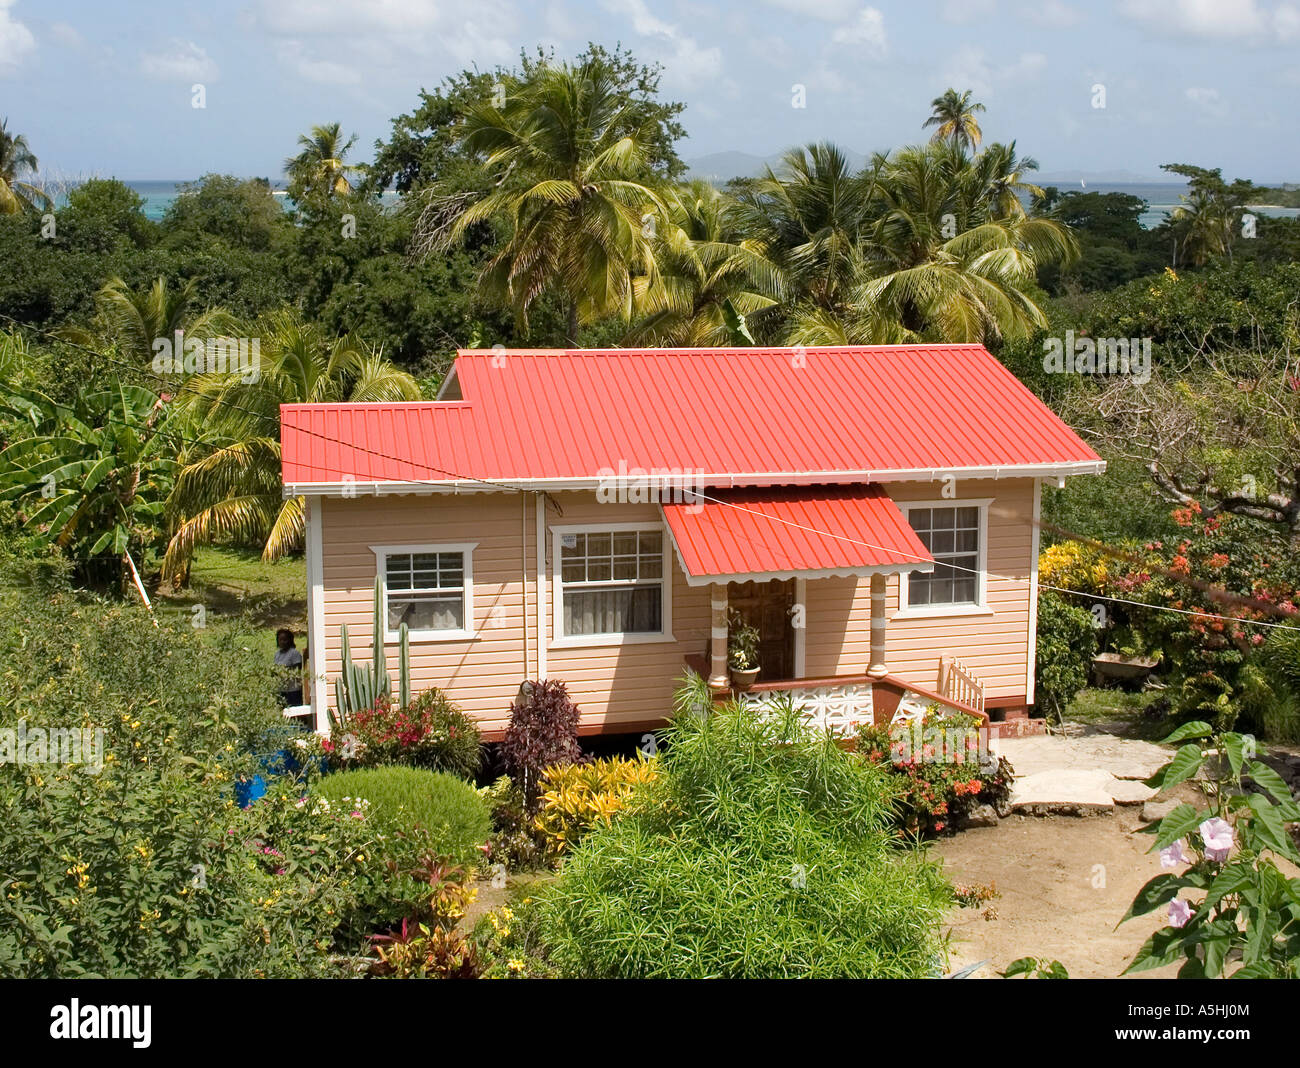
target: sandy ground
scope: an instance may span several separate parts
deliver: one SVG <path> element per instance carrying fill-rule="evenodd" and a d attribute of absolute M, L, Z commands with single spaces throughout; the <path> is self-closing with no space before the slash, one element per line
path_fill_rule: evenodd
<path fill-rule="evenodd" d="M 1111 978 L 1119 976 L 1148 936 L 1166 922 L 1163 908 L 1116 927 L 1142 885 L 1161 872 L 1158 854 L 1146 852 L 1154 840 L 1141 832 L 1140 806 L 1118 806 L 1112 814 L 1085 816 L 1009 816 L 995 827 L 970 829 L 936 843 L 932 853 L 944 861 L 946 873 L 955 884 L 994 884 L 1001 895 L 990 902 L 997 916 L 986 920 L 980 908 L 958 908 L 951 913 L 951 971 L 987 959 L 989 963 L 972 977 L 990 978 L 1017 958 L 1028 956 L 1061 961 L 1072 978 Z M 1136 977 L 1173 977 L 1176 966 L 1141 973 Z M 1196 804 L 1196 791 L 1188 787 L 1188 795 L 1178 797 Z"/>

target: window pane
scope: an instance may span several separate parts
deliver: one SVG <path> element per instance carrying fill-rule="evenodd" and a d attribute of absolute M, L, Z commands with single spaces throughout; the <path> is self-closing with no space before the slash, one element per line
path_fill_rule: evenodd
<path fill-rule="evenodd" d="M 611 552 L 612 535 L 608 533 L 592 533 L 587 536 L 587 557 L 609 556 Z"/>
<path fill-rule="evenodd" d="M 463 600 L 460 596 L 440 596 L 419 596 L 404 598 L 390 596 L 388 602 L 388 628 L 395 631 L 403 621 L 412 631 L 429 630 L 460 630 L 464 627 Z"/>
<path fill-rule="evenodd" d="M 929 548 L 933 555 L 953 553 L 954 549 L 954 533 L 950 530 L 936 530 L 931 534 Z"/>
<path fill-rule="evenodd" d="M 637 561 L 635 557 L 616 557 L 613 566 L 613 578 L 617 580 L 635 580 L 637 576 Z"/>
<path fill-rule="evenodd" d="M 644 585 L 595 589 L 565 590 L 563 608 L 564 634 L 569 635 L 590 635 L 632 633 L 659 633 L 662 629 L 662 587 L 657 583 Z"/>
<path fill-rule="evenodd" d="M 611 562 L 607 559 L 589 559 L 587 567 L 587 577 L 588 581 L 608 581 L 612 578 L 611 569 Z"/>
<path fill-rule="evenodd" d="M 635 555 L 637 552 L 638 536 L 635 532 L 615 534 L 613 538 L 613 551 L 615 555 Z"/>
<path fill-rule="evenodd" d="M 956 526 L 967 528 L 976 528 L 978 525 L 978 520 L 979 508 L 966 507 L 957 509 Z"/>
<path fill-rule="evenodd" d="M 931 527 L 936 530 L 945 529 L 950 529 L 954 526 L 955 508 L 935 508 L 932 512 Z"/>
<path fill-rule="evenodd" d="M 586 551 L 586 534 L 569 534 L 560 536 L 562 557 L 575 557 L 584 556 Z"/>
<path fill-rule="evenodd" d="M 969 575 L 953 580 L 953 604 L 975 603 L 976 587 L 976 580 L 974 576 Z"/>
<path fill-rule="evenodd" d="M 919 532 L 930 529 L 931 523 L 931 509 L 923 508 L 909 509 L 908 516 L 909 520 L 914 529 Z"/>
<path fill-rule="evenodd" d="M 567 562 L 563 562 L 561 572 L 563 582 L 579 582 L 585 580 L 585 565 L 581 562 L 573 563 Z"/>
<path fill-rule="evenodd" d="M 924 605 L 929 604 L 929 593 L 930 575 L 921 573 L 913 573 L 910 577 L 908 582 L 909 592 L 909 605 Z"/>
<path fill-rule="evenodd" d="M 652 532 L 641 532 L 639 535 L 640 553 L 644 554 L 649 554 L 662 555 L 662 533 L 657 531 Z"/>
<path fill-rule="evenodd" d="M 975 530 L 959 530 L 955 536 L 955 540 L 954 551 L 962 553 L 973 553 L 977 551 L 978 545 L 978 532 Z"/>
<path fill-rule="evenodd" d="M 663 562 L 662 561 L 662 555 L 656 555 L 652 557 L 641 557 L 639 567 L 639 577 L 643 579 L 657 579 L 662 577 Z"/>

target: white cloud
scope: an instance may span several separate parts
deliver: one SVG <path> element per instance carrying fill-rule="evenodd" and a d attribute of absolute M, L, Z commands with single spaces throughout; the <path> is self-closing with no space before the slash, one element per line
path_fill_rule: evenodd
<path fill-rule="evenodd" d="M 1291 2 L 1273 3 L 1257 0 L 1122 0 L 1119 6 L 1120 13 L 1145 25 L 1154 32 L 1209 39 L 1283 43 L 1300 37 L 1300 8 Z"/>
<path fill-rule="evenodd" d="M 1218 90 L 1211 88 L 1187 88 L 1184 93 L 1185 97 L 1195 108 L 1208 117 L 1215 118 L 1222 118 L 1227 115 L 1228 109 Z"/>
<path fill-rule="evenodd" d="M 277 57 L 280 63 L 305 80 L 326 84 L 343 85 L 355 85 L 361 82 L 360 72 L 356 69 L 330 59 L 314 58 L 299 41 L 286 41 L 277 48 Z"/>
<path fill-rule="evenodd" d="M 85 41 L 81 34 L 72 26 L 63 22 L 56 22 L 50 26 L 50 34 L 58 43 L 67 47 L 79 50 L 84 49 Z"/>
<path fill-rule="evenodd" d="M 997 5 L 995 0 L 945 0 L 940 12 L 940 16 L 944 22 L 955 24 L 968 24 L 995 14 Z"/>
<path fill-rule="evenodd" d="M 723 59 L 721 50 L 717 46 L 703 47 L 692 37 L 682 33 L 678 27 L 651 14 L 643 0 L 602 0 L 602 6 L 611 13 L 627 17 L 638 34 L 658 42 L 666 48 L 669 54 L 664 57 L 665 82 L 688 86 L 715 78 L 722 71 Z"/>
<path fill-rule="evenodd" d="M 837 28 L 832 34 L 833 43 L 851 46 L 864 49 L 870 54 L 878 58 L 884 55 L 887 49 L 887 45 L 883 14 L 878 9 L 871 7 L 863 7 L 859 13 L 855 21 L 848 25 Z"/>
<path fill-rule="evenodd" d="M 160 80 L 173 81 L 210 82 L 218 78 L 219 68 L 202 47 L 191 41 L 172 39 L 164 50 L 141 56 L 141 70 L 146 76 Z"/>
<path fill-rule="evenodd" d="M 34 36 L 26 25 L 11 16 L 10 9 L 14 6 L 15 0 L 0 0 L 0 78 L 14 75 L 27 56 L 36 50 L 36 42 Z"/>
<path fill-rule="evenodd" d="M 763 0 L 766 5 L 803 17 L 828 22 L 843 23 L 853 19 L 858 10 L 860 0 Z"/>
<path fill-rule="evenodd" d="M 1031 80 L 1048 66 L 1047 57 L 1039 52 L 1023 52 L 1014 62 L 994 64 L 983 49 L 969 44 L 958 49 L 943 72 L 944 84 L 960 91 L 970 89 L 977 98 L 995 96 L 996 86 Z"/>
<path fill-rule="evenodd" d="M 1061 0 L 1039 0 L 1039 2 L 1027 5 L 1022 9 L 1024 16 L 1039 25 L 1051 28 L 1070 28 L 1082 22 L 1081 13 Z"/>

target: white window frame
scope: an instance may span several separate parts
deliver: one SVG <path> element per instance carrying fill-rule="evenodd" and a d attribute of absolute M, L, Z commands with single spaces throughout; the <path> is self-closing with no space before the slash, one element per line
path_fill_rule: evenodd
<path fill-rule="evenodd" d="M 552 565 L 552 635 L 548 645 L 554 649 L 660 643 L 675 642 L 672 632 L 672 592 L 673 582 L 671 537 L 666 524 L 652 521 L 638 522 L 600 523 L 550 526 Z M 565 635 L 563 623 L 563 602 L 565 586 L 562 580 L 561 537 L 568 534 L 628 533 L 633 532 L 657 532 L 661 534 L 662 572 L 661 632 L 629 632 L 595 635 Z"/>
<path fill-rule="evenodd" d="M 404 544 L 369 547 L 376 557 L 377 574 L 383 586 L 383 605 L 385 625 L 388 615 L 387 557 L 391 555 L 406 555 L 440 553 L 460 553 L 462 557 L 463 585 L 463 619 L 466 625 L 458 629 L 437 630 L 425 629 L 408 629 L 409 641 L 416 642 L 462 641 L 476 638 L 474 607 L 473 552 L 478 543 L 436 543 L 432 544 Z M 385 630 L 384 645 L 400 641 L 398 630 Z"/>
<path fill-rule="evenodd" d="M 976 588 L 976 603 L 953 605 L 909 605 L 909 572 L 901 572 L 899 576 L 899 591 L 898 608 L 891 619 L 916 619 L 994 615 L 994 610 L 987 605 L 987 567 L 988 511 L 993 498 L 978 499 L 949 499 L 925 501 L 895 501 L 910 525 L 910 510 L 926 508 L 978 508 L 978 532 Z"/>

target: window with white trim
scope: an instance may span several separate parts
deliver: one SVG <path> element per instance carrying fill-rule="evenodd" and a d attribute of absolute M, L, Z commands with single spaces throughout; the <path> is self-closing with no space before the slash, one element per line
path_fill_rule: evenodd
<path fill-rule="evenodd" d="M 664 632 L 664 535 L 662 530 L 608 530 L 556 533 L 559 557 L 560 637 L 584 636 L 653 635 Z"/>
<path fill-rule="evenodd" d="M 380 573 L 383 578 L 387 639 L 392 641 L 402 623 L 406 623 L 412 639 L 467 636 L 473 629 L 471 545 L 432 545 L 428 546 L 396 546 L 375 548 Z"/>
<path fill-rule="evenodd" d="M 981 507 L 958 505 L 950 507 L 911 507 L 907 509 L 907 518 L 918 538 L 935 559 L 935 565 L 931 573 L 913 572 L 907 578 L 907 603 L 908 607 L 931 606 L 973 606 L 979 604 L 980 590 L 979 580 L 982 526 Z"/>

